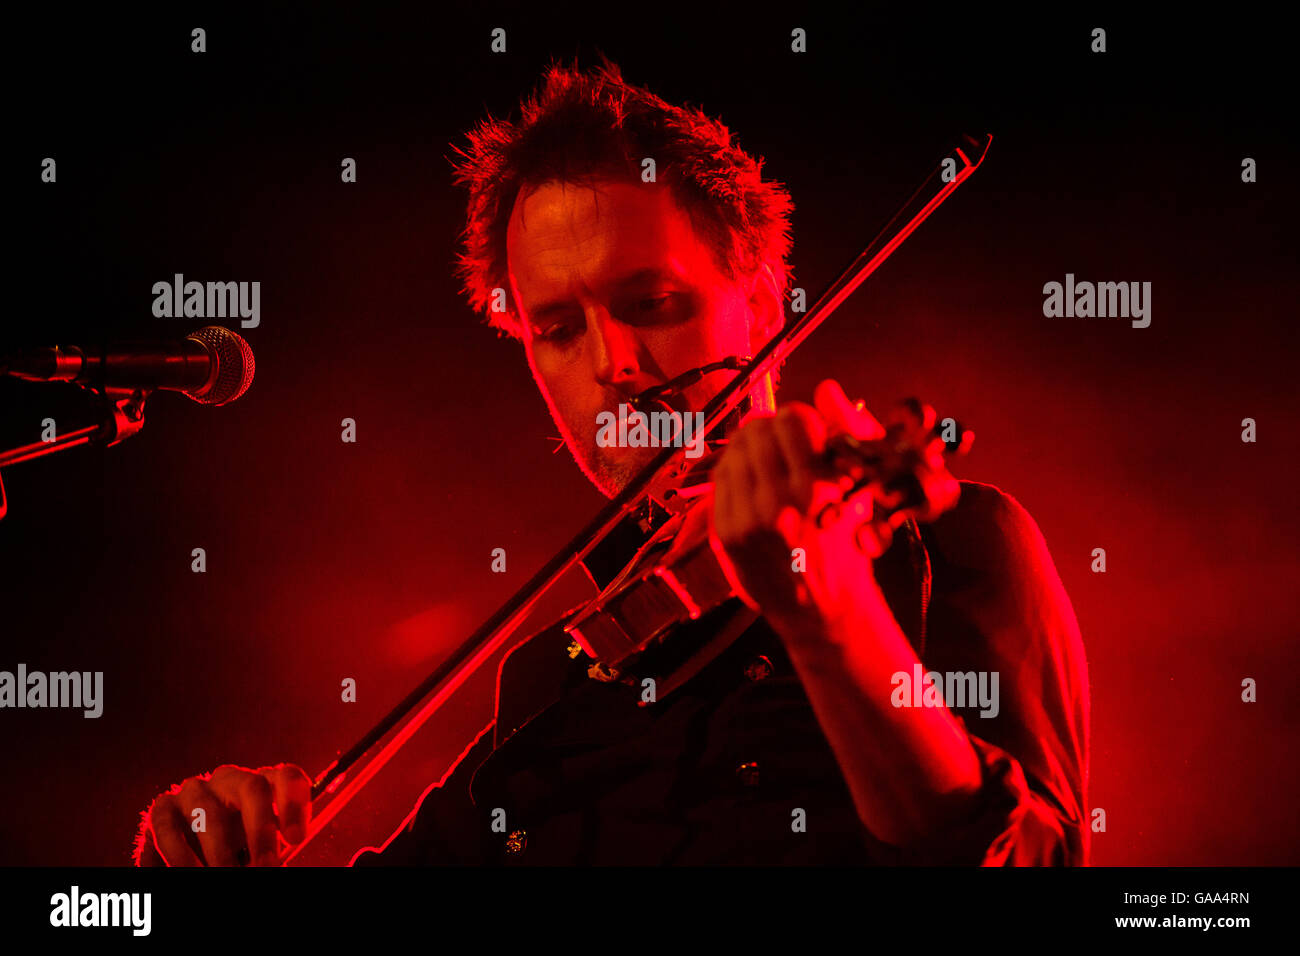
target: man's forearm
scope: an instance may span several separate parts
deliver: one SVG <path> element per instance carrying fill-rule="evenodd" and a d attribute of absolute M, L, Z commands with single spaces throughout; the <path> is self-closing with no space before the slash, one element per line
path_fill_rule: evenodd
<path fill-rule="evenodd" d="M 892 676 L 900 672 L 910 675 L 919 660 L 873 582 L 871 594 L 850 613 L 830 621 L 771 621 L 782 637 L 853 796 L 860 819 L 876 838 L 900 848 L 968 816 L 981 784 L 981 765 L 966 733 L 947 707 L 898 708 L 891 705 Z"/>

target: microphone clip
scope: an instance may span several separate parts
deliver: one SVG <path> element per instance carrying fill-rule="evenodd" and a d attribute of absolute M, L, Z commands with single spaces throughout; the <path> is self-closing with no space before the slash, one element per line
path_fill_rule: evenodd
<path fill-rule="evenodd" d="M 111 447 L 138 433 L 144 427 L 144 404 L 151 391 L 139 388 L 102 387 L 87 389 L 101 399 L 106 416 L 101 425 L 102 433 L 94 439 L 94 443 L 101 444 L 105 447 Z"/>

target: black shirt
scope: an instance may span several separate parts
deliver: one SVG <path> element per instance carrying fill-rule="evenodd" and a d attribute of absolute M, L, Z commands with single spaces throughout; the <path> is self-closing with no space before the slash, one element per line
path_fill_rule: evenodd
<path fill-rule="evenodd" d="M 1075 617 L 1036 523 L 1016 501 L 990 485 L 963 482 L 960 503 L 930 526 L 906 525 L 875 565 L 876 577 L 895 617 L 928 671 L 998 671 L 1000 707 L 996 717 L 980 717 L 979 705 L 951 708 L 966 728 L 982 766 L 983 786 L 969 819 L 906 848 L 885 845 L 860 820 L 837 760 L 777 634 L 760 618 L 692 678 L 650 704 L 643 701 L 642 676 L 675 665 L 680 649 L 702 641 L 745 610 L 736 600 L 704 616 L 668 646 L 637 661 L 635 674 L 613 682 L 592 679 L 586 655 L 571 656 L 568 636 L 558 623 L 517 646 L 501 665 L 495 718 L 380 851 L 363 850 L 353 865 L 483 864 L 526 865 L 677 864 L 1085 864 L 1088 844 L 1085 795 L 1088 747 L 1088 697 L 1086 663 Z"/>

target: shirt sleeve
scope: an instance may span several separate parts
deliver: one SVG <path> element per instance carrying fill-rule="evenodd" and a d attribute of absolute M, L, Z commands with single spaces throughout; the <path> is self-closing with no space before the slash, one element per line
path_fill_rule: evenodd
<path fill-rule="evenodd" d="M 350 866 L 472 865 L 482 863 L 482 823 L 470 797 L 470 783 L 476 771 L 493 749 L 494 722 L 483 729 L 438 783 L 428 788 L 401 826 L 381 848 L 362 848 L 350 861 Z"/>
<path fill-rule="evenodd" d="M 918 843 L 897 850 L 896 862 L 905 865 L 1087 865 L 1089 847 L 1086 814 L 1089 704 L 1086 659 L 1076 617 L 1037 524 L 1017 501 L 992 486 L 965 482 L 959 506 L 924 532 L 932 564 L 933 584 L 923 665 L 933 672 L 997 672 L 997 709 L 977 705 L 953 709 L 980 761 L 982 785 L 966 818 Z"/>

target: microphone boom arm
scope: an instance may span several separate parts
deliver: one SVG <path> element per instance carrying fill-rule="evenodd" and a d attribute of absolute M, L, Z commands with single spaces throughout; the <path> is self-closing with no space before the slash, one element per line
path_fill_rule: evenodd
<path fill-rule="evenodd" d="M 99 444 L 109 448 L 139 432 L 144 426 L 144 404 L 149 392 L 145 390 L 106 387 L 89 390 L 99 401 L 104 415 L 99 423 L 58 435 L 54 440 L 36 442 L 0 453 L 0 468 L 35 459 L 59 451 L 90 444 Z M 2 479 L 0 474 L 0 519 L 8 512 Z"/>

